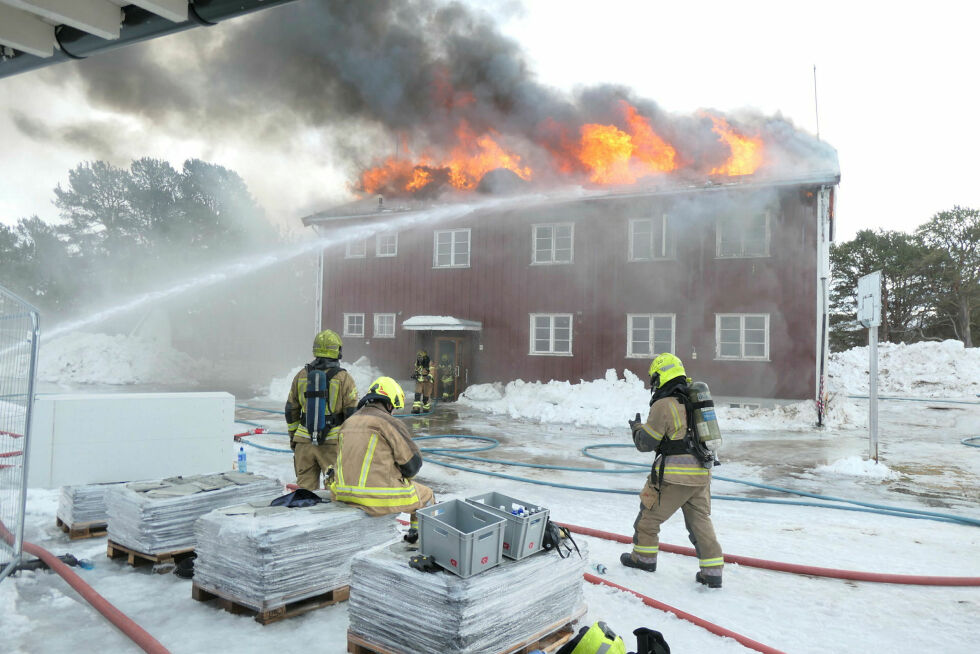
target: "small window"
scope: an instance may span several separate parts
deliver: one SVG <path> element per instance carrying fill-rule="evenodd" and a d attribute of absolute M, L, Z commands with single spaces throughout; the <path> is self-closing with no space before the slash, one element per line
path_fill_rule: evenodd
<path fill-rule="evenodd" d="M 542 224 L 533 226 L 532 259 L 532 264 L 563 264 L 572 263 L 573 257 L 573 243 L 574 225 L 570 223 Z"/>
<path fill-rule="evenodd" d="M 674 353 L 674 332 L 675 318 L 674 314 L 628 314 L 627 319 L 627 358 L 650 358 L 664 352 Z"/>
<path fill-rule="evenodd" d="M 653 219 L 638 219 L 629 221 L 629 261 L 641 261 L 672 258 L 674 254 L 674 245 L 667 214 Z"/>
<path fill-rule="evenodd" d="M 434 231 L 433 267 L 437 268 L 470 267 L 470 249 L 471 231 L 468 227 L 464 229 Z"/>
<path fill-rule="evenodd" d="M 396 231 L 395 233 L 378 234 L 376 237 L 376 257 L 393 257 L 397 256 L 398 235 Z"/>
<path fill-rule="evenodd" d="M 530 355 L 547 355 L 572 356 L 572 314 L 530 314 Z"/>
<path fill-rule="evenodd" d="M 344 328 L 343 335 L 346 337 L 364 337 L 365 314 L 361 313 L 344 313 Z"/>
<path fill-rule="evenodd" d="M 716 314 L 716 350 L 718 359 L 757 360 L 769 360 L 769 314 Z"/>
<path fill-rule="evenodd" d="M 380 314 L 376 313 L 374 316 L 374 338 L 395 338 L 395 322 L 396 314 L 390 313 Z"/>
<path fill-rule="evenodd" d="M 367 244 L 366 238 L 361 240 L 353 241 L 348 242 L 346 246 L 345 258 L 366 258 Z"/>
<path fill-rule="evenodd" d="M 763 257 L 769 257 L 770 215 L 767 211 L 754 214 L 719 216 L 716 220 L 716 258 L 740 258 Z"/>

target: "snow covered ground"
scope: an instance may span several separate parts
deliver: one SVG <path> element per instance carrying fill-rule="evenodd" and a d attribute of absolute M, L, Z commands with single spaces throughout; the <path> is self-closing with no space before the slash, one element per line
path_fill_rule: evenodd
<path fill-rule="evenodd" d="M 866 376 L 867 352 L 864 348 L 834 356 L 829 370 L 831 399 L 827 428 L 815 429 L 812 402 L 771 410 L 730 409 L 720 412 L 725 444 L 714 484 L 713 520 L 725 553 L 786 562 L 885 573 L 980 577 L 980 527 L 870 513 L 725 500 L 721 496 L 792 499 L 794 497 L 719 479 L 725 477 L 862 501 L 980 518 L 980 449 L 963 446 L 960 439 L 980 434 L 980 353 L 947 343 L 881 347 L 881 395 L 910 394 L 932 400 L 880 402 L 880 464 L 867 463 L 866 401 L 845 396 L 862 394 L 861 370 Z M 730 564 L 725 567 L 723 590 L 713 592 L 693 582 L 697 562 L 686 556 L 662 554 L 656 574 L 622 568 L 617 561 L 624 544 L 579 536 L 589 544 L 591 560 L 608 566 L 606 578 L 785 652 L 863 651 L 885 652 L 919 648 L 954 653 L 975 651 L 980 588 L 891 585 L 802 576 Z M 347 605 L 341 604 L 264 627 L 190 598 L 190 583 L 169 575 L 158 576 L 105 558 L 105 538 L 70 542 L 54 525 L 58 491 L 29 491 L 26 538 L 58 554 L 69 552 L 94 560 L 95 568 L 79 574 L 175 653 L 266 652 L 284 648 L 332 653 L 346 652 Z M 417 434 L 472 434 L 494 437 L 501 445 L 480 457 L 594 468 L 613 468 L 579 454 L 585 445 L 629 443 L 625 419 L 646 408 L 648 396 L 639 379 L 620 379 L 614 374 L 590 383 L 476 387 L 466 402 L 439 406 L 432 415 L 405 419 Z M 4 652 L 70 654 L 80 651 L 139 651 L 55 576 L 28 572 L 0 583 L 0 631 Z M 431 454 L 419 477 L 444 500 L 495 490 L 548 506 L 556 520 L 630 535 L 638 504 L 636 496 L 580 491 L 491 477 L 439 466 Z M 662 631 L 674 652 L 744 652 L 747 648 L 641 603 L 623 592 L 585 584 L 589 611 L 582 623 L 603 618 L 633 646 L 632 629 L 645 625 Z M 532 469 L 457 460 L 458 464 L 542 482 L 638 491 L 644 473 L 610 474 Z M 250 448 L 249 470 L 291 481 L 291 456 Z M 662 542 L 688 545 L 682 517 L 676 516 L 664 525 Z M 253 405 L 280 409 L 292 371 L 271 386 L 268 400 Z M 238 416 L 282 431 L 281 417 L 243 409 Z M 649 463 L 649 456 L 625 448 L 599 452 L 616 459 Z M 378 373 L 363 361 L 353 366 L 359 389 Z M 603 413 L 624 415 L 598 420 L 588 398 L 596 394 L 607 400 Z M 274 434 L 254 437 L 255 442 L 284 448 L 285 438 Z M 462 441 L 449 438 L 421 444 L 459 447 Z M 943 403 L 950 398 L 974 404 Z"/>

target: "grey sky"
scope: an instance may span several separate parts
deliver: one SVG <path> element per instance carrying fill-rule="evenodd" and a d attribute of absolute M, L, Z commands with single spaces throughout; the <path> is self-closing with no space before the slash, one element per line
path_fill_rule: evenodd
<path fill-rule="evenodd" d="M 537 83 L 563 90 L 606 83 L 624 85 L 668 111 L 686 114 L 705 107 L 733 113 L 744 107 L 784 116 L 805 131 L 815 132 L 812 65 L 818 66 L 821 137 L 838 150 L 842 175 L 838 238 L 849 238 L 860 228 L 913 229 L 937 211 L 956 204 L 980 206 L 977 157 L 980 135 L 976 125 L 978 59 L 973 31 L 980 22 L 980 10 L 974 2 L 768 2 L 581 2 L 503 0 L 470 4 L 491 9 L 498 18 L 498 29 L 520 43 Z M 327 128 L 302 128 L 271 133 L 273 121 L 200 123 L 195 112 L 180 109 L 199 100 L 163 87 L 155 98 L 136 93 L 111 106 L 92 103 L 81 87 L 79 69 L 94 59 L 0 80 L 0 221 L 10 223 L 35 213 L 46 219 L 56 219 L 52 190 L 82 160 L 107 159 L 121 166 L 142 155 L 164 158 L 178 166 L 187 157 L 199 157 L 238 170 L 272 219 L 296 227 L 300 215 L 349 198 L 347 184 L 351 177 L 351 150 L 379 138 L 367 125 L 341 140 Z M 220 57 L 223 42 L 235 35 L 236 22 L 261 20 L 260 14 L 206 30 L 198 30 L 119 50 L 143 66 L 182 67 L 202 80 L 201 95 L 211 94 L 205 71 L 194 71 L 201 57 Z M 118 57 L 109 68 L 109 80 L 126 76 L 126 58 Z M 247 111 L 261 111 L 261 96 Z M 166 98 L 168 113 L 160 113 L 161 98 Z M 277 75 L 276 71 L 256 70 L 255 75 Z M 410 66 L 393 70 L 403 76 Z"/>

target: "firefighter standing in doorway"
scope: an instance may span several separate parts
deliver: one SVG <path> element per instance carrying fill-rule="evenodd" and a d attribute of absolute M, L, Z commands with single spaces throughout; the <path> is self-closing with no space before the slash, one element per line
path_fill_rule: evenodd
<path fill-rule="evenodd" d="M 441 399 L 445 402 L 449 402 L 454 400 L 455 384 L 455 379 L 454 370 L 455 366 L 454 362 L 450 360 L 449 354 L 443 354 L 438 368 L 441 386 Z"/>
<path fill-rule="evenodd" d="M 430 400 L 433 395 L 433 389 L 436 370 L 435 362 L 430 361 L 428 354 L 425 350 L 418 350 L 413 376 L 416 381 L 414 399 L 411 414 L 418 414 L 422 412 L 427 412 L 431 410 Z"/>
<path fill-rule="evenodd" d="M 344 423 L 340 431 L 336 478 L 329 487 L 334 499 L 357 506 L 370 515 L 377 516 L 406 512 L 410 514 L 410 529 L 404 538 L 412 544 L 418 540 L 417 509 L 433 504 L 435 500 L 431 489 L 412 480 L 422 467 L 421 454 L 409 431 L 401 421 L 391 416 L 391 412 L 404 406 L 404 393 L 399 384 L 389 377 L 380 377 L 372 383 L 367 394 L 358 402 L 358 411 Z"/>
<path fill-rule="evenodd" d="M 623 565 L 651 572 L 656 571 L 660 526 L 678 510 L 682 510 L 689 535 L 697 553 L 700 567 L 695 580 L 712 588 L 720 588 L 722 584 L 723 555 L 710 518 L 710 467 L 705 450 L 696 444 L 697 434 L 689 434 L 688 428 L 691 402 L 688 386 L 690 382 L 681 361 L 674 354 L 664 353 L 654 359 L 649 369 L 652 395 L 649 414 L 645 423 L 638 419 L 630 421 L 634 445 L 641 452 L 657 451 L 657 458 L 640 495 L 641 506 L 635 523 L 632 552 L 622 554 L 620 560 Z"/>
<path fill-rule="evenodd" d="M 353 379 L 349 373 L 340 367 L 339 361 L 342 357 L 342 340 L 333 330 L 323 330 L 315 337 L 313 347 L 314 360 L 303 367 L 293 379 L 285 407 L 285 416 L 290 437 L 290 446 L 293 451 L 297 486 L 311 490 L 319 489 L 322 474 L 327 477 L 326 487 L 337 463 L 339 426 L 355 411 L 357 404 L 357 390 Z M 318 393 L 310 387 L 311 376 L 322 382 L 325 388 Z M 312 412 L 317 406 L 322 415 L 314 416 Z M 323 429 L 315 429 L 318 424 Z"/>

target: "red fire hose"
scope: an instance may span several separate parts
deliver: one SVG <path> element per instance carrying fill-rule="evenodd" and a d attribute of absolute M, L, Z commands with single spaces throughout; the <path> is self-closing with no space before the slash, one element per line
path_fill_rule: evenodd
<path fill-rule="evenodd" d="M 152 636 L 135 622 L 111 604 L 57 557 L 39 546 L 26 541 L 22 543 L 23 550 L 39 558 L 59 575 L 89 603 L 143 650 L 149 654 L 170 654 L 168 650 Z M 13 535 L 0 520 L 0 537 L 13 546 Z"/>
<path fill-rule="evenodd" d="M 957 577 L 908 575 L 866 572 L 836 569 L 772 561 L 744 556 L 724 554 L 724 562 L 735 563 L 746 566 L 799 574 L 870 582 L 912 585 L 956 586 L 980 586 L 980 577 Z M 575 533 L 628 544 L 632 544 L 632 537 L 569 524 L 561 525 Z M 696 557 L 696 551 L 692 548 L 660 543 L 659 547 L 661 551 Z"/>

